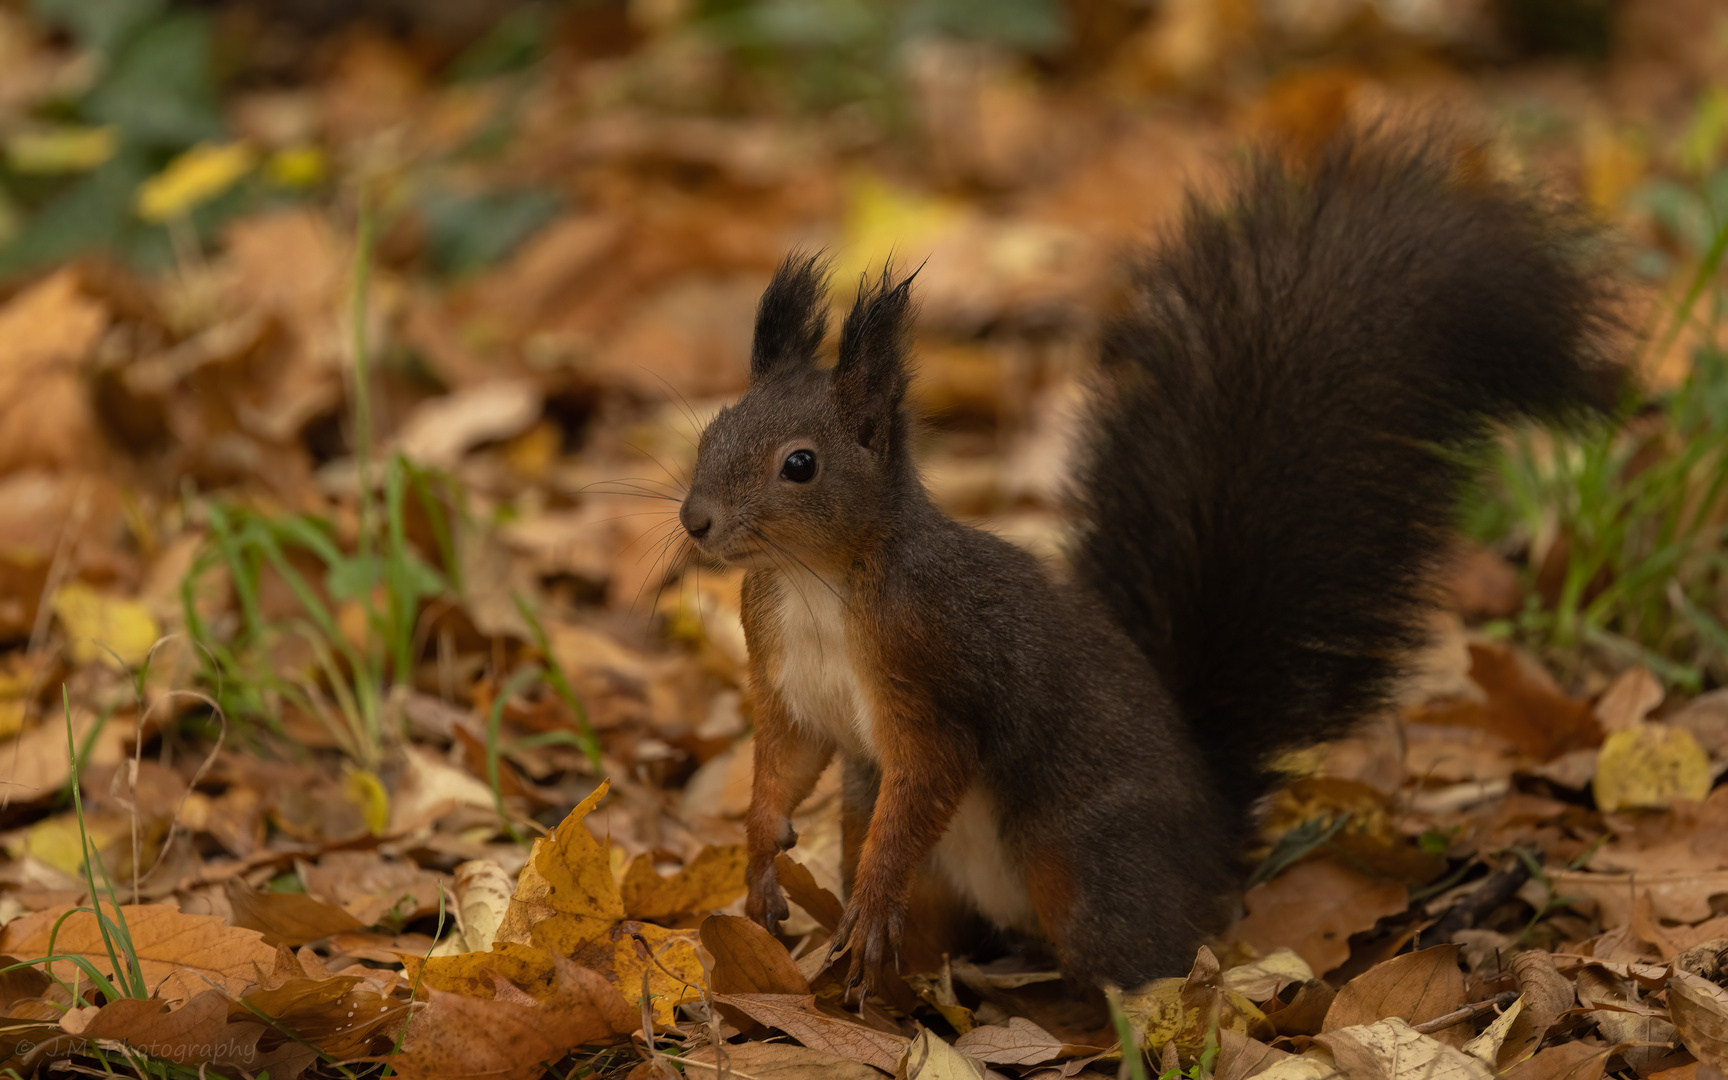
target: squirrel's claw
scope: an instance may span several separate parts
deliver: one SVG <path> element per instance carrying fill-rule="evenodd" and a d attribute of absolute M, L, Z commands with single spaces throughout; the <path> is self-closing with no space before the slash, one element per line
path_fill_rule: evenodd
<path fill-rule="evenodd" d="M 780 921 L 789 915 L 789 908 L 784 891 L 778 881 L 777 872 L 773 864 L 769 863 L 763 868 L 749 874 L 749 888 L 746 904 L 746 915 L 768 930 L 770 934 L 777 934 Z"/>
<path fill-rule="evenodd" d="M 825 963 L 831 964 L 837 957 L 850 953 L 851 959 L 845 983 L 845 1000 L 852 1000 L 854 990 L 863 989 L 858 1001 L 879 989 L 890 954 L 898 958 L 904 917 L 900 908 L 891 904 L 868 903 L 861 895 L 849 905 L 833 937 Z"/>

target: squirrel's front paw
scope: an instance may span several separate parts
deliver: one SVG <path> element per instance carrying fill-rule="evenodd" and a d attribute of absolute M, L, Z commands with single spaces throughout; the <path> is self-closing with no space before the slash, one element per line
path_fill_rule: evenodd
<path fill-rule="evenodd" d="M 850 952 L 851 962 L 846 983 L 849 998 L 853 989 L 862 986 L 866 995 L 879 988 L 887 961 L 892 957 L 897 966 L 904 921 L 904 906 L 891 900 L 876 899 L 861 891 L 853 898 L 834 934 L 828 957 L 829 961 L 842 952 Z"/>
<path fill-rule="evenodd" d="M 784 892 L 779 883 L 775 866 L 770 862 L 766 866 L 749 868 L 746 913 L 749 918 L 766 928 L 772 934 L 777 933 L 780 921 L 788 916 L 789 908 Z"/>

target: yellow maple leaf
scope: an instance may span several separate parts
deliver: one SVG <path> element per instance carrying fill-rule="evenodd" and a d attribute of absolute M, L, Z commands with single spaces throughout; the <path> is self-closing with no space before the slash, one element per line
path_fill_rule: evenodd
<path fill-rule="evenodd" d="M 146 605 L 136 601 L 104 594 L 80 582 L 74 582 L 59 589 L 54 595 L 52 607 L 70 640 L 70 655 L 76 663 L 105 662 L 115 666 L 135 667 L 143 663 L 161 634 L 155 619 Z"/>
<path fill-rule="evenodd" d="M 178 155 L 160 172 L 143 183 L 138 190 L 135 206 L 139 216 L 147 221 L 161 223 L 187 214 L 198 205 L 221 194 L 254 168 L 257 158 L 256 152 L 244 141 L 222 144 L 199 144 Z"/>

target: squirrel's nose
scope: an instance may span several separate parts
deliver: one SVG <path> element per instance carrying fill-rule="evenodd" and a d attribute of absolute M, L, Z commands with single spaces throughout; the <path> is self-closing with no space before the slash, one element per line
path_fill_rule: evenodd
<path fill-rule="evenodd" d="M 689 535 L 700 541 L 711 529 L 714 520 L 707 509 L 699 505 L 693 500 L 687 500 L 681 505 L 680 518 Z"/>

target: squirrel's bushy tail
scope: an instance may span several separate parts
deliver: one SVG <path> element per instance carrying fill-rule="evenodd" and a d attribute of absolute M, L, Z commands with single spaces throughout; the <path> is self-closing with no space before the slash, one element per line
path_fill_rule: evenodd
<path fill-rule="evenodd" d="M 1608 358 L 1610 289 L 1590 264 L 1588 235 L 1511 185 L 1463 174 L 1445 139 L 1369 134 L 1340 136 L 1307 168 L 1258 158 L 1221 208 L 1195 202 L 1162 250 L 1136 268 L 1133 307 L 1105 336 L 1102 378 L 1078 478 L 1085 519 L 1074 552 L 1076 569 L 1151 659 L 1210 759 L 1225 794 L 1244 805 L 1267 788 L 1267 761 L 1279 751 L 1339 734 L 1384 702 L 1403 663 L 1421 641 L 1421 615 L 1432 598 L 1432 571 L 1448 546 L 1463 469 L 1447 451 L 1484 436 L 1491 421 L 1523 415 L 1558 419 L 1614 404 L 1624 371 Z"/>

